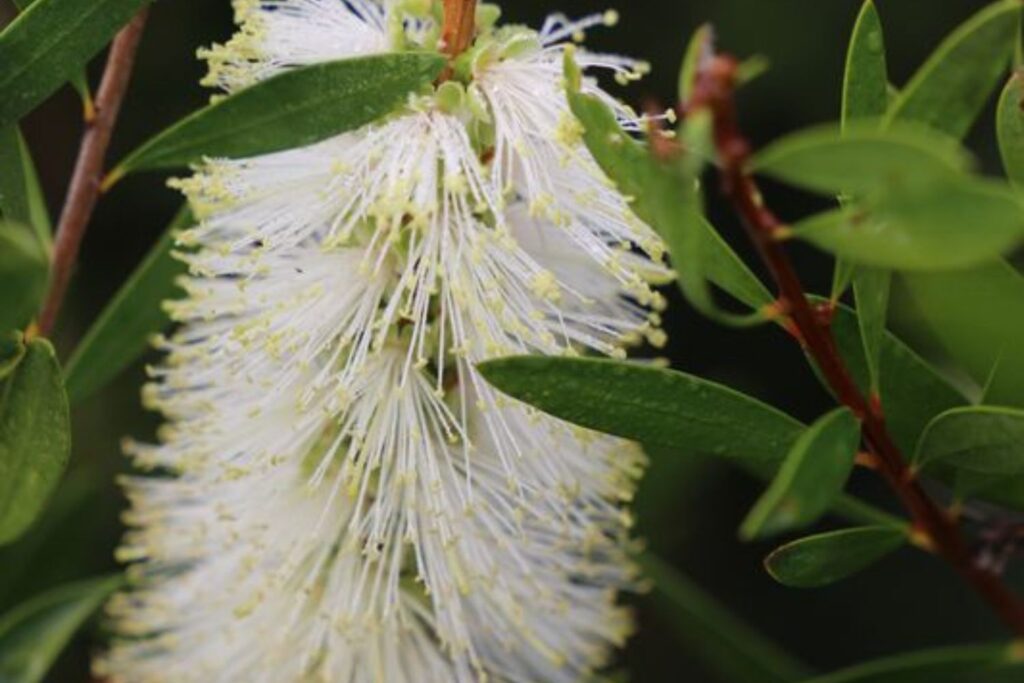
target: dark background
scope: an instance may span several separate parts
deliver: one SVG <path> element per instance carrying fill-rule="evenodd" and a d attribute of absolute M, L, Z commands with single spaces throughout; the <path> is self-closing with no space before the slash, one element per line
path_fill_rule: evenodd
<path fill-rule="evenodd" d="M 641 530 L 652 545 L 726 604 L 814 667 L 825 670 L 909 648 L 998 637 L 1001 628 L 944 567 L 919 553 L 906 552 L 836 587 L 803 593 L 776 586 L 760 567 L 769 545 L 741 546 L 735 528 L 758 493 L 757 484 L 712 463 L 657 460 L 638 500 Z M 692 30 L 705 20 L 715 24 L 721 47 L 742 56 L 765 55 L 772 69 L 741 92 L 743 126 L 759 145 L 791 130 L 837 117 L 847 37 L 860 4 L 859 0 L 635 0 L 618 4 L 622 19 L 617 29 L 592 31 L 589 46 L 640 56 L 655 65 L 651 77 L 621 94 L 632 102 L 671 102 L 683 49 Z M 112 477 L 124 468 L 118 441 L 126 433 L 145 438 L 156 422 L 138 407 L 138 387 L 143 376 L 141 363 L 76 412 L 74 467 L 44 525 L 19 545 L 0 553 L 0 610 L 54 583 L 116 569 L 111 555 L 120 532 L 117 515 L 122 503 Z M 111 162 L 161 128 L 204 103 L 209 94 L 196 84 L 205 69 L 194 57 L 196 48 L 228 37 L 232 31 L 229 0 L 158 0 L 154 5 L 135 76 L 112 148 Z M 699 318 L 676 298 L 665 322 L 672 340 L 667 352 L 675 367 L 723 381 L 778 405 L 801 419 L 812 419 L 830 406 L 792 342 L 773 330 L 733 332 Z M 91 227 L 57 340 L 65 355 L 158 236 L 181 200 L 164 186 L 165 177 L 150 175 L 126 179 L 101 203 Z M 943 35 L 985 3 L 965 0 L 876 0 L 887 30 L 893 82 L 903 83 Z M 37 160 L 51 210 L 59 210 L 81 129 L 79 101 L 67 88 L 25 120 L 24 130 Z M 639 631 L 621 661 L 636 682 L 713 681 L 668 622 L 661 621 L 648 600 L 639 600 Z M 591 0 L 569 0 L 556 7 L 539 0 L 514 0 L 506 9 L 506 19 L 536 23 L 555 9 L 575 16 L 607 8 Z M 94 628 L 65 656 L 51 680 L 84 681 L 87 655 L 100 633 Z M 818 206 L 809 198 L 769 186 L 767 198 L 784 219 L 796 218 Z M 795 253 L 811 289 L 827 291 L 831 265 L 809 249 Z M 988 169 L 995 169 L 990 116 L 973 135 L 972 145 Z M 720 202 L 712 201 L 711 214 L 728 238 L 749 258 L 736 223 Z M 884 505 L 888 498 L 868 480 L 854 484 Z M 0 23 L 11 16 L 8 0 L 0 0 Z"/>

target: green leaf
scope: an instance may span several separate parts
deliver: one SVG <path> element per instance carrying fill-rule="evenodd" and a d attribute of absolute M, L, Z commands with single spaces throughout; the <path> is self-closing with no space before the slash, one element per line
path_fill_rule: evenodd
<path fill-rule="evenodd" d="M 162 307 L 163 302 L 174 297 L 177 292 L 176 278 L 186 273 L 187 267 L 172 255 L 175 233 L 192 225 L 192 216 L 187 207 L 181 210 L 143 261 L 110 302 L 75 350 L 67 365 L 66 382 L 69 400 L 73 404 L 84 399 L 104 386 L 145 351 L 152 336 L 164 330 L 171 322 Z"/>
<path fill-rule="evenodd" d="M 747 516 L 740 529 L 740 535 L 745 540 L 767 537 L 812 524 L 827 512 L 842 492 L 853 468 L 860 439 L 860 423 L 848 409 L 838 408 L 816 421 L 794 443 L 774 480 Z"/>
<path fill-rule="evenodd" d="M 850 123 L 842 132 L 834 126 L 817 127 L 792 134 L 770 145 L 752 159 L 751 170 L 806 189 L 832 195 L 855 195 L 893 191 L 894 186 L 902 193 L 907 186 L 920 186 L 955 178 L 972 166 L 972 160 L 955 140 L 922 128 L 904 126 L 883 130 L 871 123 Z"/>
<path fill-rule="evenodd" d="M 133 171 L 186 166 L 205 157 L 240 158 L 308 145 L 349 130 L 356 129 L 392 112 L 404 102 L 409 94 L 429 85 L 440 73 L 445 64 L 442 56 L 429 53 L 396 53 L 348 59 L 313 65 L 286 71 L 220 100 L 194 113 L 155 136 L 133 152 L 112 171 L 109 182 Z"/>
<path fill-rule="evenodd" d="M 935 184 L 927 188 L 903 188 L 854 207 L 846 207 L 813 216 L 793 226 L 794 235 L 821 248 L 863 265 L 907 271 L 947 270 L 971 267 L 992 259 L 1014 248 L 1024 239 L 1024 203 L 1002 183 L 964 178 L 955 182 Z"/>
<path fill-rule="evenodd" d="M 1019 342 L 1024 336 L 1024 278 L 1005 262 L 998 262 L 975 269 L 937 273 L 905 274 L 901 279 L 911 302 L 928 328 L 954 360 L 980 384 L 986 386 L 985 402 L 1024 408 L 1024 349 Z"/>
<path fill-rule="evenodd" d="M 637 558 L 645 576 L 653 582 L 656 592 L 652 604 L 674 628 L 687 652 L 698 659 L 723 683 L 783 683 L 805 679 L 809 675 L 807 667 L 743 622 L 686 576 L 655 556 L 646 553 Z"/>
<path fill-rule="evenodd" d="M 996 475 L 1015 475 L 1024 473 L 1024 411 L 1006 407 L 977 406 L 957 408 L 944 412 L 932 421 L 923 434 L 917 447 L 914 459 L 914 467 L 920 471 L 935 462 L 944 462 L 958 469 L 981 474 Z"/>
<path fill-rule="evenodd" d="M 799 588 L 810 588 L 824 586 L 837 582 L 862 570 L 903 546 L 907 540 L 906 532 L 889 526 L 875 526 L 845 529 L 806 537 L 784 545 L 772 552 L 765 560 L 766 569 L 775 580 L 784 585 Z"/>
<path fill-rule="evenodd" d="M 1016 72 L 1010 78 L 1001 95 L 997 110 L 997 136 L 1004 167 L 1011 182 L 1019 189 L 1024 189 L 1024 77 L 1020 72 Z"/>
<path fill-rule="evenodd" d="M 692 95 L 696 76 L 701 60 L 713 47 L 714 32 L 710 24 L 702 24 L 694 33 L 689 41 L 679 75 L 678 94 L 680 103 L 685 103 L 689 101 Z"/>
<path fill-rule="evenodd" d="M 892 276 L 889 271 L 865 267 L 861 267 L 854 272 L 853 283 L 860 331 L 870 378 L 871 394 L 878 394 L 880 385 L 880 361 L 884 339 Z"/>
<path fill-rule="evenodd" d="M 92 97 L 88 83 L 86 73 L 84 68 L 71 78 L 71 84 L 78 93 L 83 102 L 83 105 L 87 108 L 92 107 Z M 24 11 L 38 0 L 12 0 L 19 11 Z"/>
<path fill-rule="evenodd" d="M 1009 643 L 949 647 L 901 654 L 860 664 L 846 669 L 808 680 L 803 683 L 963 683 L 967 681 L 981 683 L 980 674 L 1019 668 L 1024 664 L 1019 644 Z"/>
<path fill-rule="evenodd" d="M 78 75 L 83 67 L 144 4 L 147 0 L 37 0 L 0 33 L 0 64 L 6 65 L 0 74 L 0 128 L 13 124 L 43 101 L 63 84 Z"/>
<path fill-rule="evenodd" d="M 14 541 L 28 528 L 42 511 L 65 470 L 70 452 L 70 432 L 69 411 L 59 366 L 52 347 L 45 339 L 34 339 L 28 343 L 24 358 L 0 387 L 0 545 Z"/>
<path fill-rule="evenodd" d="M 27 227 L 14 223 L 0 222 L 0 333 L 23 328 L 31 319 L 44 295 L 47 286 L 49 265 L 47 254 L 36 237 Z"/>
<path fill-rule="evenodd" d="M 51 240 L 51 224 L 35 167 L 27 146 L 17 126 L 11 125 L 0 129 L 0 216 L 8 221 L 20 223 L 34 228 L 40 243 L 48 248 Z"/>
<path fill-rule="evenodd" d="M 0 334 L 0 381 L 2 381 L 14 370 L 24 357 L 26 350 L 23 334 L 19 331 L 15 330 L 4 334 Z"/>
<path fill-rule="evenodd" d="M 70 639 L 102 604 L 121 585 L 121 577 L 113 576 L 86 580 L 64 585 L 46 592 L 22 604 L 0 618 L 0 681 L 7 683 L 37 683 L 42 680 Z"/>
<path fill-rule="evenodd" d="M 554 358 L 530 356 L 489 361 L 478 366 L 484 377 L 500 390 L 555 416 L 581 426 L 656 446 L 679 447 L 741 461 L 758 470 L 772 473 L 804 429 L 799 422 L 766 404 L 721 385 L 679 372 L 642 365 L 599 359 Z"/>
<path fill-rule="evenodd" d="M 760 310 L 773 303 L 774 298 L 770 292 L 708 221 L 703 220 L 702 269 L 709 281 L 740 302 L 755 310 Z"/>
<path fill-rule="evenodd" d="M 1019 0 L 1003 0 L 985 8 L 955 30 L 938 48 L 914 76 L 890 108 L 887 117 L 888 122 L 900 120 L 919 122 L 958 138 L 966 135 L 1009 65 L 1013 53 L 1020 5 Z"/>
<path fill-rule="evenodd" d="M 847 54 L 844 79 L 842 113 L 843 127 L 858 119 L 871 119 L 883 116 L 888 108 L 888 76 L 885 41 L 882 23 L 872 0 L 865 0 L 853 30 Z"/>

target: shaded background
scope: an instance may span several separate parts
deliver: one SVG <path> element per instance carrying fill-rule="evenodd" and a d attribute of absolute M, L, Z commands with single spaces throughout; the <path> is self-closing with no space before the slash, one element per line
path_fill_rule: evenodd
<path fill-rule="evenodd" d="M 739 544 L 735 529 L 759 491 L 757 484 L 710 462 L 656 460 L 638 501 L 640 527 L 652 546 L 728 605 L 815 668 L 825 670 L 903 649 L 989 638 L 1002 633 L 999 627 L 945 568 L 918 553 L 906 552 L 836 587 L 804 592 L 777 587 L 761 568 L 761 559 L 771 546 Z M 755 142 L 763 143 L 783 133 L 837 117 L 847 37 L 861 1 L 857 0 L 635 0 L 618 4 L 623 19 L 617 29 L 593 31 L 589 45 L 643 57 L 655 65 L 652 76 L 621 94 L 636 105 L 649 99 L 670 103 L 685 42 L 698 23 L 712 21 L 723 48 L 743 56 L 762 54 L 771 61 L 771 70 L 741 92 L 742 122 Z M 38 590 L 65 580 L 114 570 L 113 550 L 120 532 L 118 513 L 123 503 L 112 481 L 124 468 L 118 442 L 125 433 L 146 438 L 156 420 L 141 410 L 137 396 L 143 372 L 141 363 L 76 412 L 74 466 L 52 511 L 30 538 L 0 554 L 0 611 Z M 194 57 L 196 48 L 231 35 L 229 0 L 161 0 L 154 5 L 135 76 L 112 149 L 111 162 L 161 128 L 204 103 L 208 94 L 196 84 L 205 69 Z M 666 352 L 675 367 L 723 381 L 778 405 L 801 419 L 813 419 L 831 406 L 792 342 L 773 330 L 735 332 L 698 318 L 675 296 L 665 324 L 672 341 Z M 181 201 L 160 175 L 128 178 L 102 201 L 84 246 L 81 261 L 57 341 L 65 355 L 164 228 Z M 965 0 L 876 0 L 888 33 L 892 80 L 902 84 L 943 35 L 984 3 Z M 80 135 L 80 108 L 75 94 L 67 88 L 28 118 L 23 127 L 38 164 L 51 210 L 59 209 Z M 703 670 L 678 634 L 643 599 L 638 601 L 639 631 L 621 660 L 636 682 L 717 680 Z M 101 636 L 98 626 L 79 638 L 52 675 L 52 681 L 82 681 L 89 651 Z M 768 186 L 768 200 L 786 220 L 818 208 L 813 199 Z M 797 248 L 796 256 L 812 290 L 827 291 L 830 263 L 818 254 Z M 537 23 L 554 8 L 539 0 L 514 0 L 506 10 L 507 19 Z M 713 200 L 711 216 L 741 252 L 750 257 L 730 212 Z M 995 169 L 990 116 L 975 132 L 972 143 L 987 168 Z M 556 9 L 575 15 L 606 9 L 592 0 L 568 0 Z M 884 505 L 888 498 L 868 480 L 855 485 Z M 0 22 L 12 16 L 8 0 L 0 0 Z"/>

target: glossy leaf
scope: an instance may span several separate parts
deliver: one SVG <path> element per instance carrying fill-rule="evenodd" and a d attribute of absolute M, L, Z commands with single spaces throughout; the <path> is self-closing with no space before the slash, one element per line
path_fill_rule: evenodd
<path fill-rule="evenodd" d="M 121 577 L 115 576 L 81 581 L 55 588 L 20 605 L 0 618 L 0 681 L 7 683 L 37 683 L 43 680 L 47 672 L 73 636 L 121 583 Z"/>
<path fill-rule="evenodd" d="M 1011 76 L 1001 95 L 997 110 L 997 136 L 1004 167 L 1011 182 L 1020 189 L 1024 189 L 1024 76 L 1018 71 Z"/>
<path fill-rule="evenodd" d="M 1006 671 L 1024 667 L 1024 661 L 1018 644 L 1010 643 L 990 644 L 941 648 L 901 654 L 860 664 L 840 671 L 809 679 L 803 683 L 966 683 L 984 683 L 983 674 L 998 671 Z"/>
<path fill-rule="evenodd" d="M 84 68 L 72 76 L 70 83 L 82 100 L 85 107 L 92 107 L 92 98 L 85 70 Z M 12 0 L 19 11 L 24 11 L 38 0 Z"/>
<path fill-rule="evenodd" d="M 852 528 L 805 537 L 782 546 L 770 554 L 765 561 L 765 566 L 773 578 L 783 585 L 799 588 L 810 588 L 828 585 L 848 577 L 866 568 L 904 545 L 907 540 L 906 532 L 886 526 Z"/>
<path fill-rule="evenodd" d="M 723 683 L 782 683 L 806 679 L 808 668 L 729 612 L 726 608 L 686 576 L 656 557 L 647 554 L 637 557 L 645 576 L 653 582 L 655 589 L 652 605 L 675 630 L 688 654 L 697 658 Z"/>
<path fill-rule="evenodd" d="M 35 235 L 25 226 L 13 223 L 0 222 L 0 334 L 4 334 L 11 330 L 23 328 L 30 320 L 45 293 L 49 267 L 47 254 Z"/>
<path fill-rule="evenodd" d="M 853 284 L 860 331 L 870 378 L 871 394 L 878 394 L 880 385 L 880 362 L 885 331 L 892 277 L 890 271 L 867 267 L 859 267 L 853 275 Z"/>
<path fill-rule="evenodd" d="M 27 346 L 24 358 L 0 387 L 0 545 L 13 541 L 29 527 L 43 510 L 60 479 L 68 462 L 70 443 L 69 411 L 60 369 L 51 344 L 43 339 L 33 339 Z"/>
<path fill-rule="evenodd" d="M 935 51 L 913 77 L 890 108 L 887 117 L 888 121 L 910 121 L 919 122 L 958 138 L 966 135 L 1008 67 L 1014 48 L 1020 4 L 1017 0 L 1003 0 L 985 8 L 955 30 Z"/>
<path fill-rule="evenodd" d="M 240 158 L 308 145 L 369 123 L 395 110 L 410 94 L 431 83 L 439 75 L 445 60 L 435 53 L 397 53 L 355 58 L 313 65 L 286 71 L 220 100 L 176 123 L 142 145 L 121 162 L 111 174 L 112 180 L 137 170 L 182 167 L 206 157 Z"/>
<path fill-rule="evenodd" d="M 740 529 L 740 536 L 746 540 L 766 537 L 810 525 L 826 513 L 841 493 L 852 470 L 860 439 L 860 423 L 848 409 L 840 408 L 825 415 L 809 427 L 794 443 L 774 480 L 747 516 Z"/>
<path fill-rule="evenodd" d="M 51 239 L 51 224 L 35 167 L 28 148 L 17 126 L 12 125 L 0 129 L 0 218 L 32 227 L 37 235 L 40 244 L 49 246 Z"/>
<path fill-rule="evenodd" d="M 0 33 L 0 62 L 4 67 L 0 74 L 0 128 L 13 124 L 39 104 L 66 82 L 76 77 L 84 66 L 148 0 L 37 0 Z"/>
<path fill-rule="evenodd" d="M 175 233 L 192 225 L 192 217 L 187 208 L 183 208 L 135 271 L 110 302 L 75 350 L 67 365 L 66 382 L 69 399 L 73 404 L 87 397 L 104 386 L 145 351 L 152 337 L 165 329 L 171 321 L 162 306 L 163 302 L 174 297 L 178 291 L 176 280 L 187 271 L 186 266 L 172 255 Z"/>
<path fill-rule="evenodd" d="M 751 161 L 751 170 L 806 189 L 832 195 L 855 195 L 890 190 L 895 187 L 928 185 L 933 182 L 956 178 L 971 166 L 971 160 L 956 141 L 937 133 L 914 127 L 901 127 L 883 130 L 870 123 L 851 124 L 842 131 L 833 126 L 813 128 L 790 135 L 768 146 Z"/>
<path fill-rule="evenodd" d="M 992 259 L 1012 249 L 1024 240 L 1024 203 L 999 182 L 965 179 L 923 188 L 906 188 L 855 207 L 846 207 L 813 216 L 793 226 L 794 235 L 861 265 L 907 271 L 947 270 L 971 267 Z"/>
<path fill-rule="evenodd" d="M 874 119 L 884 115 L 888 107 L 888 74 L 885 41 L 881 20 L 872 0 L 865 0 L 853 30 L 847 53 L 844 77 L 842 119 L 844 128 L 850 123 L 859 119 Z"/>
<path fill-rule="evenodd" d="M 979 406 L 952 409 L 936 417 L 929 425 L 923 434 L 917 448 L 914 460 L 915 468 L 922 469 L 935 462 L 944 462 L 960 470 L 991 475 L 1014 475 L 1024 473 L 1024 411 L 1005 407 Z"/>

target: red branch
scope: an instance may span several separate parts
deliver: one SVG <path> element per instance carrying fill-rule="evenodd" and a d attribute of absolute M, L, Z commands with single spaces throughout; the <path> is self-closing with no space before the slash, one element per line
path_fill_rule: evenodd
<path fill-rule="evenodd" d="M 148 13 L 144 8 L 118 34 L 112 42 L 100 87 L 95 98 L 95 116 L 87 120 L 74 172 L 58 226 L 51 265 L 51 284 L 38 321 L 39 332 L 45 336 L 51 333 L 65 298 L 82 241 L 100 194 L 105 158 L 133 68 L 136 54 Z"/>
<path fill-rule="evenodd" d="M 864 440 L 875 460 L 876 468 L 902 502 L 914 522 L 916 543 L 943 558 L 968 582 L 1017 635 L 1024 636 L 1024 604 L 1006 585 L 996 573 L 976 562 L 956 520 L 933 500 L 920 485 L 888 431 L 877 397 L 868 398 L 858 388 L 838 350 L 831 328 L 831 310 L 815 307 L 808 299 L 800 279 L 780 241 L 782 223 L 764 204 L 757 183 L 746 169 L 751 149 L 738 124 L 734 95 L 738 62 L 729 56 L 712 56 L 699 68 L 693 97 L 687 108 L 691 111 L 708 108 L 713 114 L 715 143 L 720 161 L 724 194 L 731 200 L 777 285 L 779 298 L 778 307 L 789 316 L 791 330 L 817 365 L 840 403 L 848 407 L 861 421 Z"/>

